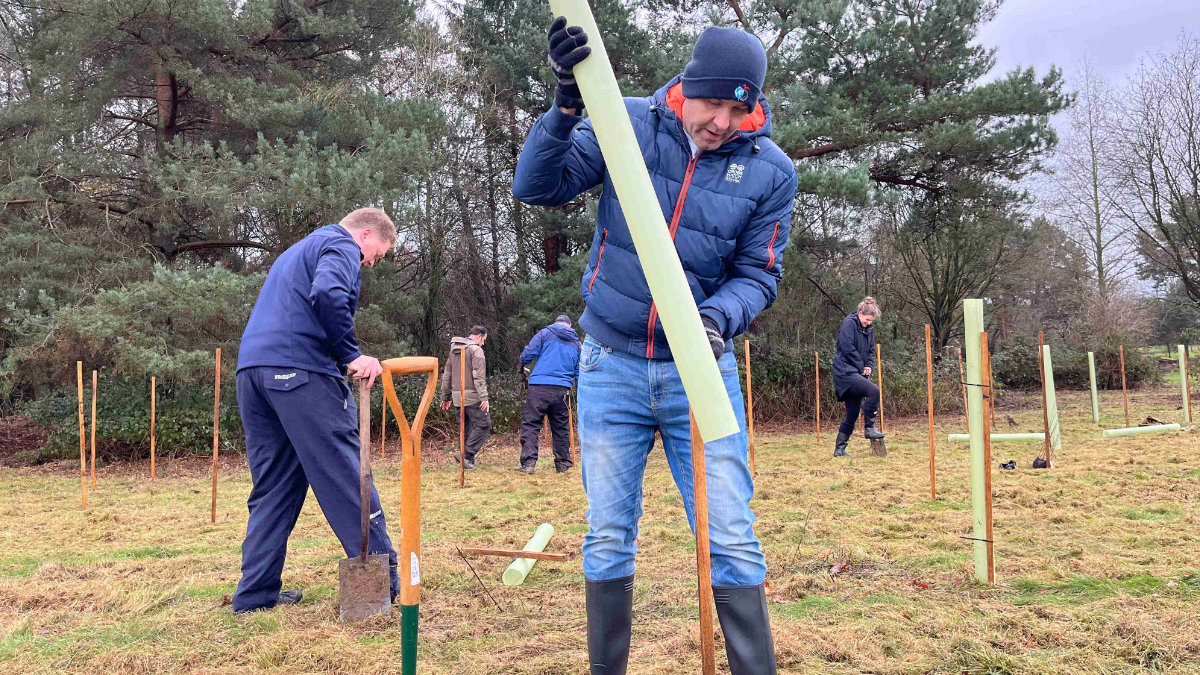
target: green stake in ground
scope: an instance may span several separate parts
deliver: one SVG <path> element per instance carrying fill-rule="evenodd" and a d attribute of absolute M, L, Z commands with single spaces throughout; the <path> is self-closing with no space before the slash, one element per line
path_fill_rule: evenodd
<path fill-rule="evenodd" d="M 529 558 L 516 558 L 504 572 L 502 578 L 503 584 L 509 586 L 522 585 L 537 560 Z M 523 549 L 525 551 L 540 553 L 544 551 L 555 529 L 548 523 L 541 523 L 532 537 Z"/>
<path fill-rule="evenodd" d="M 1163 433 L 1179 432 L 1181 429 L 1181 424 L 1173 423 L 1174 424 L 1152 425 L 1135 427 L 1104 430 L 1101 437 L 1106 438 Z"/>
<path fill-rule="evenodd" d="M 1093 419 L 1094 423 L 1100 423 L 1100 418 L 1095 369 L 1095 364 L 1094 353 L 1090 351 L 1088 353 L 1091 398 Z"/>
<path fill-rule="evenodd" d="M 1186 353 L 1184 345 L 1178 345 L 1178 363 L 1181 382 L 1181 393 L 1184 423 L 1191 424 L 1191 419 L 1190 402 L 1188 382 L 1187 361 Z"/>
<path fill-rule="evenodd" d="M 1009 433 L 991 434 L 990 438 L 992 442 L 1024 442 L 1043 441 L 1045 437 L 1044 434 L 1040 433 Z M 953 442 L 965 442 L 970 440 L 969 434 L 953 433 L 948 435 L 948 441 Z"/>
<path fill-rule="evenodd" d="M 550 0 L 553 14 L 566 17 L 568 25 L 581 27 L 587 35 L 591 54 L 575 67 L 574 72 L 612 183 L 623 212 L 690 405 L 695 413 L 701 437 L 707 443 L 738 433 L 739 427 L 693 297 L 651 181 L 603 41 L 586 0 Z"/>
<path fill-rule="evenodd" d="M 1045 372 L 1046 404 L 1046 413 L 1048 418 L 1050 439 L 1050 446 L 1053 451 L 1061 451 L 1061 428 L 1057 408 L 1054 376 L 1049 345 L 1043 345 L 1043 360 Z"/>
<path fill-rule="evenodd" d="M 965 382 L 967 401 L 973 521 L 973 547 L 976 579 L 982 583 L 988 583 L 989 573 L 986 540 L 986 517 L 987 513 L 984 438 L 982 375 L 982 361 L 980 335 L 983 331 L 983 304 L 981 299 L 964 299 L 963 304 L 965 330 L 964 337 L 966 356 Z"/>

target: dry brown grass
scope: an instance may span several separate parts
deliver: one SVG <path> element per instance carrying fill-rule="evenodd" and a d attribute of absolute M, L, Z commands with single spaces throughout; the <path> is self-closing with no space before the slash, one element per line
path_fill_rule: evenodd
<path fill-rule="evenodd" d="M 1200 672 L 1200 505 L 1200 441 L 1194 433 L 1101 442 L 1085 393 L 1063 394 L 1065 441 L 1054 471 L 1032 471 L 1034 445 L 995 445 L 995 463 L 1016 458 L 1019 471 L 994 471 L 998 587 L 977 585 L 971 579 L 970 518 L 966 445 L 944 443 L 945 434 L 965 427 L 961 417 L 945 417 L 938 426 L 938 501 L 928 500 L 928 459 L 924 419 L 888 420 L 890 458 L 869 459 L 862 439 L 852 442 L 853 461 L 833 462 L 830 435 L 819 448 L 811 434 L 758 434 L 758 530 L 768 554 L 771 605 L 780 670 L 789 673 L 1079 673 Z M 398 620 L 343 627 L 336 622 L 336 562 L 343 554 L 311 497 L 294 532 L 284 582 L 307 592 L 301 605 L 235 618 L 222 600 L 237 584 L 249 474 L 235 457 L 224 466 L 217 524 L 208 523 L 208 479 L 204 461 L 163 463 L 159 480 L 151 482 L 142 467 L 102 467 L 86 513 L 79 513 L 77 469 L 68 464 L 0 472 L 0 671 L 17 673 L 398 672 L 400 641 Z M 542 674 L 587 672 L 581 563 L 539 563 L 523 588 L 505 588 L 498 582 L 505 560 L 472 560 L 504 610 L 493 607 L 454 550 L 455 544 L 519 547 L 542 520 L 556 524 L 551 550 L 579 550 L 584 535 L 586 502 L 577 473 L 561 478 L 545 467 L 531 478 L 515 474 L 516 450 L 510 445 L 486 450 L 467 490 L 457 489 L 457 468 L 437 449 L 426 450 L 421 672 Z M 698 626 L 694 587 L 694 545 L 661 452 L 655 451 L 648 472 L 637 585 L 631 673 L 698 673 Z M 1167 388 L 1134 395 L 1134 415 L 1177 420 L 1178 398 Z M 394 533 L 399 519 L 399 465 L 390 457 L 376 471 Z M 1000 425 L 1011 412 L 1023 431 L 1040 427 L 1040 411 L 1001 408 Z M 1104 395 L 1105 426 L 1123 426 L 1119 393 Z M 828 573 L 835 562 L 848 565 L 834 577 Z"/>

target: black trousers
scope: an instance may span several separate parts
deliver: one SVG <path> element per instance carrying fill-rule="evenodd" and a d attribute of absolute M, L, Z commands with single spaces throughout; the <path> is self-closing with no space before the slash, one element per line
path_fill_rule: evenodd
<path fill-rule="evenodd" d="M 865 426 L 872 426 L 879 406 L 879 387 L 861 375 L 854 375 L 849 386 L 843 393 L 841 398 L 845 402 L 846 408 L 845 416 L 839 427 L 839 432 L 848 435 L 852 434 L 861 409 Z"/>
<path fill-rule="evenodd" d="M 472 462 L 490 435 L 492 425 L 490 414 L 482 410 L 479 402 L 465 407 L 466 426 L 465 459 Z"/>
<path fill-rule="evenodd" d="M 570 388 L 552 385 L 529 385 L 527 389 L 527 398 L 523 413 L 521 428 L 521 464 L 529 466 L 536 464 L 538 457 L 538 440 L 542 427 L 542 419 L 548 415 L 552 435 L 556 469 L 573 466 L 570 455 L 569 422 L 569 404 Z"/>

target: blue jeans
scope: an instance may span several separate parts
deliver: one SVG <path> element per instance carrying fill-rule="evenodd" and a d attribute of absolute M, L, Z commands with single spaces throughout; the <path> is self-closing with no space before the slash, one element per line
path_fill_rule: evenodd
<path fill-rule="evenodd" d="M 639 520 L 642 514 L 643 478 L 647 459 L 654 444 L 656 430 L 660 432 L 670 469 L 682 498 L 690 527 L 695 532 L 689 405 L 674 361 L 650 360 L 614 351 L 588 337 L 581 348 L 578 404 L 583 483 L 589 502 L 587 517 L 590 528 L 583 545 L 583 570 L 588 581 L 603 581 L 633 575 Z M 705 453 L 713 585 L 723 586 L 754 585 L 763 583 L 767 565 L 753 529 L 755 517 L 749 506 L 754 487 L 748 464 L 748 440 L 736 358 L 728 351 L 718 362 L 724 384 L 739 422 L 739 433 L 706 445 Z"/>

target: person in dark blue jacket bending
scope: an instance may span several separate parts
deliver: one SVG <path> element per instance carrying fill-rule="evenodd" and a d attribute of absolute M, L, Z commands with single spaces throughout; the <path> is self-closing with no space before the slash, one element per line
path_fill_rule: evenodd
<path fill-rule="evenodd" d="M 570 393 L 578 373 L 580 342 L 568 316 L 559 314 L 554 323 L 538 332 L 522 352 L 519 360 L 523 366 L 537 360 L 529 376 L 521 429 L 521 453 L 519 471 L 533 474 L 538 457 L 538 438 L 544 417 L 549 416 L 556 472 L 564 473 L 573 465 L 570 454 L 569 423 Z"/>
<path fill-rule="evenodd" d="M 762 90 L 768 62 L 758 38 L 733 28 L 708 28 L 702 33 L 683 72 L 649 97 L 625 99 L 626 109 L 734 410 L 741 426 L 740 433 L 705 445 L 712 583 L 731 670 L 736 675 L 775 674 L 775 656 L 764 591 L 765 559 L 754 530 L 744 410 L 731 338 L 745 331 L 753 319 L 776 299 L 782 255 L 788 241 L 797 177 L 793 162 L 769 139 L 773 116 Z M 549 35 L 550 62 L 558 80 L 554 104 L 533 126 L 519 158 L 513 185 L 513 195 L 530 204 L 558 206 L 602 184 L 594 237 L 581 288 L 586 308 L 579 322 L 587 334 L 581 350 L 578 402 L 583 481 L 588 500 L 589 531 L 582 546 L 591 673 L 624 674 L 628 663 L 636 550 L 645 466 L 658 431 L 690 525 L 695 528 L 688 401 L 591 122 L 581 119 L 583 102 L 572 69 L 590 53 L 583 31 L 557 18 Z"/>
<path fill-rule="evenodd" d="M 354 316 L 360 292 L 361 266 L 373 266 L 390 248 L 396 239 L 396 227 L 382 210 L 358 209 L 336 223 L 319 228 L 283 252 L 270 268 L 242 338 L 237 369 L 237 398 L 246 438 L 246 452 L 254 483 L 248 501 L 249 517 L 242 552 L 242 576 L 232 602 L 236 614 L 300 601 L 300 590 L 280 591 L 287 541 L 311 486 L 321 508 L 349 558 L 359 555 L 361 547 L 361 502 L 359 482 L 359 440 L 356 403 L 344 379 L 345 372 L 371 386 L 383 370 L 378 359 L 360 353 L 354 331 Z M 393 598 L 399 590 L 396 554 L 391 545 L 377 493 L 371 485 L 370 553 L 388 553 L 391 559 L 391 586 Z"/>
<path fill-rule="evenodd" d="M 875 342 L 872 324 L 882 314 L 873 297 L 867 296 L 859 305 L 856 312 L 848 315 L 843 322 L 839 331 L 832 369 L 836 393 L 839 400 L 844 401 L 846 406 L 845 416 L 840 425 L 834 452 L 834 457 L 850 457 L 846 449 L 861 410 L 864 422 L 864 434 L 867 439 L 881 439 L 885 435 L 875 428 L 875 415 L 879 406 L 879 387 L 866 378 L 871 377 L 875 364 Z"/>

